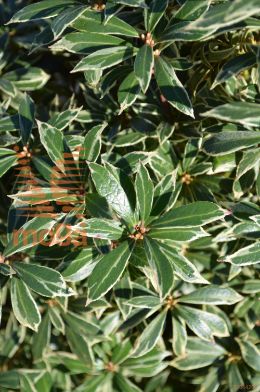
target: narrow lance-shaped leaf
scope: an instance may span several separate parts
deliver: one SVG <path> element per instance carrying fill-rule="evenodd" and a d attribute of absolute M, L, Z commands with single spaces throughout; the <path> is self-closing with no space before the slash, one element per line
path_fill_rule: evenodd
<path fill-rule="evenodd" d="M 231 2 L 216 5 L 212 7 L 205 13 L 199 18 L 185 27 L 185 30 L 192 32 L 197 31 L 203 34 L 201 38 L 206 38 L 220 28 L 229 26 L 244 20 L 249 17 L 256 14 L 260 11 L 260 8 L 258 0 L 253 0 L 250 2 L 250 6 L 242 0 L 237 0 L 235 3 Z"/>
<path fill-rule="evenodd" d="M 63 141 L 63 136 L 62 132 L 54 127 L 49 125 L 49 124 L 38 121 L 37 121 L 40 137 L 41 142 L 45 148 L 49 156 L 58 168 L 60 168 L 63 172 L 64 170 L 64 164 Z"/>
<path fill-rule="evenodd" d="M 115 376 L 115 381 L 116 385 L 120 388 L 121 391 L 128 392 L 141 392 L 141 389 L 132 383 L 128 378 L 124 377 L 121 373 L 117 373 Z"/>
<path fill-rule="evenodd" d="M 174 247 L 160 242 L 160 246 L 162 250 L 171 263 L 173 268 L 174 273 L 183 280 L 187 282 L 193 283 L 197 283 L 208 284 L 209 282 L 205 279 L 203 277 L 192 263 Z"/>
<path fill-rule="evenodd" d="M 170 226 L 168 227 L 166 226 L 165 228 L 161 227 L 155 228 L 151 227 L 149 234 L 150 237 L 161 241 L 166 240 L 177 242 L 182 242 L 187 243 L 195 240 L 209 235 L 207 232 L 200 227 L 199 226 L 195 227 L 191 227 L 175 228 Z"/>
<path fill-rule="evenodd" d="M 174 70 L 170 64 L 160 57 L 155 58 L 155 77 L 161 92 L 164 98 L 175 108 L 180 111 L 189 116 L 194 117 L 192 105 L 187 92 L 177 77 Z"/>
<path fill-rule="evenodd" d="M 246 340 L 236 339 L 240 347 L 242 355 L 243 358 L 246 363 L 257 372 L 259 372 L 260 370 L 260 352 L 256 345 L 255 345 L 251 342 Z"/>
<path fill-rule="evenodd" d="M 42 242 L 46 237 L 56 222 L 56 221 L 51 218 L 41 216 L 37 216 L 25 223 L 22 227 L 17 230 L 13 231 L 9 241 L 4 251 L 5 257 L 9 257 L 17 252 L 21 252 L 34 246 Z"/>
<path fill-rule="evenodd" d="M 218 106 L 202 114 L 203 117 L 208 117 L 217 119 L 222 121 L 241 124 L 247 127 L 260 127 L 260 114 L 259 107 L 257 103 L 247 102 L 233 102 L 222 105 Z"/>
<path fill-rule="evenodd" d="M 161 298 L 165 298 L 171 290 L 173 285 L 173 271 L 172 266 L 168 259 L 161 250 L 158 243 L 154 240 L 150 238 L 145 237 L 144 243 L 146 256 L 149 264 L 156 275 L 156 279 L 158 287 L 156 289 L 160 294 Z"/>
<path fill-rule="evenodd" d="M 59 14 L 62 9 L 67 7 L 71 5 L 77 4 L 77 2 L 72 0 L 56 0 L 53 3 L 53 0 L 44 0 L 42 1 L 38 1 L 37 3 L 31 4 L 23 8 L 16 13 L 8 23 L 15 23 L 36 20 L 50 18 L 55 16 Z"/>
<path fill-rule="evenodd" d="M 133 222 L 133 214 L 132 209 L 126 194 L 118 179 L 107 169 L 102 166 L 92 162 L 89 166 L 91 171 L 92 178 L 98 193 L 106 199 L 108 203 L 113 209 L 120 217 L 128 222 Z"/>
<path fill-rule="evenodd" d="M 111 48 L 107 48 L 99 50 L 82 59 L 71 72 L 86 71 L 88 70 L 105 69 L 118 64 L 127 59 L 134 56 L 134 48 L 130 46 L 120 46 Z"/>
<path fill-rule="evenodd" d="M 14 71 L 11 71 L 5 74 L 5 78 L 11 81 L 12 81 L 15 86 L 16 87 L 24 91 L 32 91 L 37 90 L 43 87 L 47 82 L 50 77 L 47 73 L 44 72 L 41 68 L 35 67 L 26 67 L 28 68 L 20 67 L 22 68 L 18 68 Z"/>
<path fill-rule="evenodd" d="M 144 94 L 146 92 L 149 86 L 152 75 L 154 60 L 153 50 L 150 45 L 144 44 L 139 50 L 136 56 L 134 66 L 134 72 Z"/>
<path fill-rule="evenodd" d="M 260 263 L 260 243 L 256 242 L 246 247 L 240 249 L 236 252 L 234 254 L 226 256 L 225 258 L 220 261 L 228 262 L 234 265 L 239 266 L 253 265 L 259 263 Z"/>
<path fill-rule="evenodd" d="M 154 221 L 151 227 L 155 228 L 174 227 L 195 227 L 207 224 L 215 221 L 224 217 L 224 211 L 219 207 L 215 204 L 210 202 L 205 201 L 198 201 L 179 207 L 175 208 L 168 212 L 158 219 Z"/>
<path fill-rule="evenodd" d="M 132 356 L 133 357 L 138 357 L 144 355 L 153 349 L 156 344 L 160 338 L 162 333 L 167 313 L 167 311 L 165 310 L 162 312 L 153 319 L 143 331 L 137 340 L 136 344 L 136 348 Z"/>
<path fill-rule="evenodd" d="M 34 122 L 34 118 L 35 108 L 33 100 L 31 99 L 29 95 L 25 94 L 22 99 L 19 106 L 19 121 L 22 140 L 24 145 L 27 145 L 28 141 L 29 141 L 32 129 Z"/>
<path fill-rule="evenodd" d="M 184 20 L 188 21 L 192 21 L 197 19 L 208 9 L 210 4 L 210 0 L 206 0 L 194 1 L 189 0 L 184 2 L 184 3 L 177 11 L 174 15 L 174 19 L 176 20 L 180 20 L 184 21 Z"/>
<path fill-rule="evenodd" d="M 0 177 L 2 177 L 10 168 L 14 166 L 18 163 L 18 159 L 17 157 L 12 155 L 13 156 L 9 156 L 1 157 L 0 164 Z"/>
<path fill-rule="evenodd" d="M 84 6 L 79 5 L 79 6 L 74 7 L 71 9 L 66 9 L 61 13 L 53 20 L 51 24 L 51 28 L 54 34 L 54 39 L 57 39 L 67 27 L 83 13 L 86 9 L 86 7 Z"/>
<path fill-rule="evenodd" d="M 47 297 L 64 296 L 68 296 L 74 294 L 73 290 L 66 287 L 66 284 L 63 278 L 59 272 L 51 268 L 31 263 L 30 264 L 24 263 L 14 262 L 13 267 L 20 279 L 24 281 L 31 289 L 39 294 Z"/>
<path fill-rule="evenodd" d="M 92 218 L 90 219 L 86 219 L 82 220 L 78 226 L 78 232 L 80 232 L 88 237 L 104 239 L 118 240 L 122 235 L 124 230 L 120 223 L 120 222 L 112 220 L 106 219 Z"/>
<path fill-rule="evenodd" d="M 242 71 L 252 66 L 256 63 L 256 58 L 255 54 L 251 53 L 245 53 L 230 60 L 225 63 L 218 73 L 211 87 L 211 89 L 213 89 L 218 85 L 226 81 L 233 76 L 235 76 L 241 72 Z"/>
<path fill-rule="evenodd" d="M 187 334 L 185 324 L 183 320 L 180 320 L 172 315 L 172 328 L 173 334 L 172 341 L 172 345 L 174 353 L 178 356 L 184 356 L 186 351 L 187 339 Z"/>
<path fill-rule="evenodd" d="M 32 349 L 34 360 L 35 360 L 39 359 L 43 357 L 44 353 L 48 348 L 49 343 L 50 339 L 50 333 L 51 333 L 49 317 L 48 313 L 46 313 L 43 317 L 37 332 L 33 337 L 33 342 Z"/>
<path fill-rule="evenodd" d="M 91 275 L 88 280 L 88 285 L 89 289 L 88 294 L 88 302 L 90 302 L 98 299 L 107 293 L 116 283 L 120 278 L 124 271 L 128 261 L 131 255 L 131 244 L 125 241 L 115 249 L 109 253 L 103 256 L 94 269 Z"/>
<path fill-rule="evenodd" d="M 137 204 L 140 217 L 143 223 L 146 223 L 147 219 L 149 218 L 152 207 L 153 201 L 153 192 L 154 190 L 153 183 L 149 175 L 149 173 L 145 166 L 143 166 L 140 162 L 140 166 L 136 176 L 135 187 L 137 199 Z"/>
<path fill-rule="evenodd" d="M 94 127 L 89 130 L 84 139 L 84 141 L 80 151 L 80 159 L 85 159 L 90 162 L 95 162 L 97 159 L 100 153 L 101 147 L 101 135 L 103 131 L 106 127 L 108 123 L 103 123 L 105 124 L 98 125 Z"/>
<path fill-rule="evenodd" d="M 146 8 L 147 6 L 144 0 L 118 0 L 117 3 L 125 5 L 132 7 L 137 7 Z"/>
<path fill-rule="evenodd" d="M 89 54 L 98 49 L 103 49 L 109 47 L 117 46 L 126 44 L 126 41 L 121 38 L 105 34 L 89 32 L 87 34 L 84 32 L 73 32 L 65 35 L 61 39 L 51 46 L 52 49 L 60 51 L 62 50 L 66 50 L 73 53 L 85 54 Z"/>
<path fill-rule="evenodd" d="M 226 352 L 224 348 L 218 344 L 211 342 L 206 342 L 196 337 L 191 337 L 193 338 L 188 338 L 187 345 L 186 355 L 176 358 L 170 363 L 175 367 L 180 370 L 185 371 L 202 368 L 211 364 L 218 358 L 226 354 Z"/>
<path fill-rule="evenodd" d="M 230 392 L 237 392 L 237 385 L 244 385 L 244 381 L 240 372 L 237 364 L 232 362 L 229 364 L 228 371 L 228 379 Z"/>
<path fill-rule="evenodd" d="M 163 16 L 166 9 L 168 5 L 168 0 L 159 0 L 161 1 L 156 0 L 152 0 L 149 5 L 149 9 L 145 9 L 144 14 L 144 19 L 146 31 L 152 33 L 155 28 Z"/>
<path fill-rule="evenodd" d="M 95 253 L 92 248 L 83 248 L 83 249 L 69 253 L 65 257 L 59 267 L 59 271 L 60 271 L 65 281 L 70 281 L 74 282 L 80 281 L 84 279 L 90 275 L 98 261 Z"/>
<path fill-rule="evenodd" d="M 41 320 L 40 312 L 39 311 L 37 305 L 28 288 L 21 280 L 16 278 L 11 278 L 11 299 L 13 311 L 15 316 L 20 323 L 25 326 L 30 328 L 35 331 L 37 331 L 39 325 Z"/>
<path fill-rule="evenodd" d="M 218 155 L 224 155 L 228 153 L 234 152 L 260 143 L 260 136 L 259 132 L 245 131 L 240 131 L 234 132 L 230 131 L 226 132 L 224 131 L 212 136 L 204 142 L 203 146 L 203 150 L 209 155 L 217 156 Z"/>
<path fill-rule="evenodd" d="M 127 108 L 133 104 L 137 98 L 140 91 L 140 87 L 138 81 L 134 72 L 131 72 L 123 81 L 119 87 L 118 94 L 118 101 L 120 105 L 120 110 L 119 114 L 120 114 Z"/>
<path fill-rule="evenodd" d="M 177 301 L 181 303 L 200 304 L 223 305 L 221 304 L 231 305 L 240 301 L 244 298 L 231 288 L 227 287 L 221 287 L 213 285 L 209 286 L 200 288 L 194 291 L 189 294 L 183 296 Z"/>
<path fill-rule="evenodd" d="M 112 16 L 107 23 L 104 23 L 103 18 L 103 13 L 99 12 L 96 12 L 92 10 L 86 10 L 83 15 L 78 18 L 72 23 L 72 27 L 79 31 L 90 33 L 101 34 L 107 34 L 122 35 L 128 37 L 133 37 L 137 38 L 139 35 L 136 29 L 129 24 L 125 22 L 121 19 L 115 16 Z"/>
<path fill-rule="evenodd" d="M 175 309 L 176 309 L 178 316 L 184 319 L 187 324 L 192 331 L 198 336 L 202 339 L 209 340 L 213 341 L 213 336 L 217 336 L 221 337 L 229 335 L 228 329 L 226 324 L 222 318 L 216 314 L 211 313 L 194 308 L 186 306 L 181 305 L 176 305 Z"/>

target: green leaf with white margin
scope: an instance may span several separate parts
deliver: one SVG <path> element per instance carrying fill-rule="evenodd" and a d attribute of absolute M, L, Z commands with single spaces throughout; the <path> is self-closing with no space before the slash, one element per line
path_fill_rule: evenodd
<path fill-rule="evenodd" d="M 18 113 L 19 113 L 19 118 L 20 130 L 23 144 L 26 146 L 29 140 L 34 122 L 35 106 L 33 101 L 29 95 L 25 93 L 22 98 L 20 102 Z"/>
<path fill-rule="evenodd" d="M 139 35 L 136 29 L 116 16 L 112 16 L 104 25 L 103 17 L 103 13 L 90 10 L 87 10 L 84 14 L 80 16 L 77 20 L 72 23 L 72 27 L 79 31 L 90 33 L 101 34 L 107 34 L 122 35 L 124 36 L 138 38 Z"/>
<path fill-rule="evenodd" d="M 221 121 L 235 123 L 243 125 L 247 127 L 260 127 L 260 114 L 259 107 L 257 103 L 247 102 L 233 102 L 222 105 L 218 106 L 208 111 L 201 114 L 201 116 L 209 118 L 214 118 Z"/>
<path fill-rule="evenodd" d="M 16 156 L 4 156 L 6 157 L 1 157 L 0 164 L 0 177 L 2 177 L 9 169 L 17 164 L 18 164 L 18 160 Z"/>
<path fill-rule="evenodd" d="M 119 114 L 120 114 L 127 108 L 133 104 L 137 98 L 140 92 L 140 86 L 134 72 L 131 72 L 123 81 L 120 85 L 118 91 L 118 101 L 120 105 L 120 109 Z"/>
<path fill-rule="evenodd" d="M 102 257 L 94 269 L 88 280 L 88 285 L 89 289 L 88 294 L 88 302 L 90 302 L 98 299 L 107 293 L 116 283 L 120 278 L 124 271 L 131 255 L 132 245 L 125 241 L 115 249 Z"/>
<path fill-rule="evenodd" d="M 108 123 L 104 123 L 104 124 L 97 125 L 90 129 L 86 135 L 80 151 L 79 159 L 84 159 L 88 161 L 89 162 L 95 162 L 97 159 L 100 153 L 101 149 L 101 135 L 103 131 L 106 127 Z"/>
<path fill-rule="evenodd" d="M 229 389 L 230 392 L 237 392 L 239 384 L 240 386 L 244 385 L 244 381 L 241 374 L 237 364 L 233 362 L 232 364 L 232 362 L 228 364 L 228 371 L 227 375 L 228 379 Z"/>
<path fill-rule="evenodd" d="M 150 45 L 144 44 L 139 50 L 136 56 L 134 66 L 134 72 L 144 94 L 146 92 L 149 86 L 151 80 L 152 72 L 154 64 L 154 59 L 153 50 Z"/>
<path fill-rule="evenodd" d="M 242 0 L 236 0 L 236 3 L 231 2 L 227 2 L 210 7 L 209 10 L 196 20 L 186 25 L 183 29 L 191 34 L 195 32 L 196 33 L 200 33 L 200 39 L 208 37 L 216 31 L 224 27 L 230 26 L 242 21 L 251 16 L 255 15 L 260 12 L 260 8 L 258 0 L 251 0 L 249 4 Z"/>
<path fill-rule="evenodd" d="M 80 115 L 82 107 L 77 108 L 64 110 L 66 111 L 56 113 L 49 119 L 48 124 L 60 130 L 61 131 L 70 126 L 72 122 L 76 120 L 79 115 Z"/>
<path fill-rule="evenodd" d="M 251 149 L 247 151 L 244 152 L 242 158 L 239 163 L 237 167 L 236 176 L 236 181 L 241 177 L 247 172 L 256 166 L 256 170 L 259 166 L 260 158 L 260 152 L 259 148 L 253 150 Z"/>
<path fill-rule="evenodd" d="M 41 316 L 36 303 L 30 291 L 23 281 L 16 278 L 11 278 L 11 301 L 14 314 L 18 321 L 23 325 L 30 328 L 35 331 L 37 331 L 41 320 Z"/>
<path fill-rule="evenodd" d="M 17 91 L 15 87 L 12 82 L 3 78 L 0 78 L 0 90 L 1 90 L 5 93 L 13 98 L 17 93 Z"/>
<path fill-rule="evenodd" d="M 162 312 L 153 319 L 143 331 L 135 343 L 135 350 L 131 357 L 136 358 L 134 357 L 139 357 L 144 355 L 153 349 L 160 338 L 162 334 L 166 318 L 167 312 L 167 310 L 165 310 Z"/>
<path fill-rule="evenodd" d="M 95 238 L 104 239 L 116 240 L 120 239 L 123 233 L 124 229 L 118 221 L 108 219 L 92 218 L 90 219 L 82 219 L 78 227 L 80 227 L 81 232 L 86 234 L 87 237 L 91 237 Z"/>
<path fill-rule="evenodd" d="M 129 392 L 141 392 L 143 391 L 120 373 L 116 373 L 114 379 L 116 385 L 119 389 L 120 391 Z"/>
<path fill-rule="evenodd" d="M 197 269 L 186 257 L 181 254 L 181 251 L 179 251 L 172 246 L 170 246 L 164 243 L 160 243 L 161 250 L 165 253 L 166 257 L 168 258 L 172 265 L 174 274 L 175 274 L 181 279 L 187 282 L 193 283 L 197 283 L 208 284 L 209 282 L 201 275 Z"/>
<path fill-rule="evenodd" d="M 140 161 L 139 169 L 136 176 L 135 183 L 135 188 L 137 200 L 137 206 L 139 213 L 140 218 L 144 225 L 147 221 L 151 212 L 153 201 L 154 186 L 147 169 Z"/>
<path fill-rule="evenodd" d="M 136 51 L 133 47 L 129 45 L 130 46 L 115 46 L 111 48 L 107 48 L 99 50 L 83 58 L 76 66 L 71 72 L 72 73 L 90 70 L 105 69 L 118 64 L 125 60 L 134 56 Z"/>
<path fill-rule="evenodd" d="M 59 309 L 55 306 L 51 306 L 51 304 L 48 309 L 48 312 L 50 320 L 53 326 L 64 335 L 65 333 L 65 325 L 60 313 Z"/>
<path fill-rule="evenodd" d="M 152 238 L 162 241 L 164 240 L 178 242 L 183 242 L 187 243 L 195 240 L 210 235 L 200 227 L 177 228 L 172 227 L 160 228 L 162 227 L 158 228 L 152 228 L 149 232 L 149 236 Z"/>
<path fill-rule="evenodd" d="M 61 10 L 71 5 L 75 5 L 78 3 L 72 0 L 55 0 L 55 2 L 52 0 L 44 0 L 24 7 L 16 13 L 8 23 L 8 24 L 12 23 L 16 23 L 30 21 L 34 20 L 45 19 L 53 17 L 59 14 Z"/>
<path fill-rule="evenodd" d="M 51 48 L 56 51 L 61 51 L 66 50 L 73 53 L 85 54 L 89 54 L 94 51 L 98 49 L 103 49 L 107 47 L 119 46 L 120 45 L 125 45 L 126 41 L 120 38 L 105 34 L 89 32 L 87 34 L 84 32 L 72 32 L 74 33 L 69 33 L 64 36 L 57 42 L 52 45 Z"/>
<path fill-rule="evenodd" d="M 210 4 L 210 0 L 203 0 L 197 1 L 192 0 L 188 0 L 184 2 L 184 3 L 177 11 L 174 15 L 173 19 L 176 24 L 176 20 L 183 21 L 192 21 L 197 19 L 208 9 Z"/>
<path fill-rule="evenodd" d="M 211 223 L 224 217 L 224 211 L 214 203 L 205 201 L 199 201 L 195 202 L 175 208 L 168 212 L 158 219 L 152 223 L 151 228 L 164 228 L 168 227 L 177 228 L 194 227 L 201 226 L 206 224 Z"/>
<path fill-rule="evenodd" d="M 186 352 L 187 338 L 187 333 L 184 321 L 177 318 L 172 315 L 172 331 L 173 329 L 172 338 L 172 345 L 174 353 L 178 356 L 184 356 Z"/>
<path fill-rule="evenodd" d="M 144 0 L 117 0 L 116 3 L 132 7 L 138 7 L 145 8 L 148 6 L 146 5 Z"/>
<path fill-rule="evenodd" d="M 12 233 L 12 236 L 9 241 L 3 253 L 6 258 L 18 252 L 21 252 L 34 246 L 40 243 L 45 239 L 52 228 L 55 225 L 56 221 L 51 218 L 44 217 L 40 216 L 37 216 L 27 222 L 20 228 Z"/>
<path fill-rule="evenodd" d="M 67 287 L 65 282 L 61 274 L 57 271 L 48 267 L 30 263 L 31 264 L 16 262 L 12 263 L 12 267 L 15 271 L 21 280 L 25 282 L 28 287 L 34 291 L 39 294 L 47 297 L 64 296 L 69 296 L 75 294 L 71 288 Z"/>
<path fill-rule="evenodd" d="M 131 342 L 128 338 L 120 342 L 120 345 L 117 345 L 113 351 L 111 357 L 111 359 L 112 363 L 116 364 L 120 364 L 124 362 L 131 354 L 133 350 L 133 347 Z"/>
<path fill-rule="evenodd" d="M 7 388 L 16 389 L 20 390 L 20 376 L 17 370 L 11 370 L 7 371 L 1 371 L 0 376 L 0 386 L 3 388 Z"/>
<path fill-rule="evenodd" d="M 181 296 L 178 300 L 179 303 L 198 304 L 224 305 L 232 305 L 242 300 L 244 298 L 231 288 L 227 287 L 223 287 L 214 285 L 209 285 L 211 286 L 202 287 L 194 291 L 189 294 Z"/>
<path fill-rule="evenodd" d="M 225 257 L 220 261 L 228 262 L 232 264 L 241 267 L 239 266 L 253 265 L 259 263 L 260 263 L 260 243 L 258 242 L 257 242 L 250 245 L 240 249 L 238 251 L 231 255 Z"/>
<path fill-rule="evenodd" d="M 240 347 L 241 353 L 244 360 L 251 368 L 258 372 L 260 372 L 260 351 L 255 344 L 254 344 L 248 340 L 242 339 L 244 340 L 238 339 L 236 339 Z"/>
<path fill-rule="evenodd" d="M 220 132 L 217 134 L 212 136 L 205 141 L 203 145 L 203 150 L 209 155 L 217 156 L 218 155 L 226 155 L 227 153 L 231 153 L 260 143 L 260 132 L 244 131 L 238 131 L 236 132 L 228 131 L 226 132 Z"/>
<path fill-rule="evenodd" d="M 189 337 L 187 343 L 187 354 L 174 359 L 171 363 L 172 366 L 180 370 L 185 371 L 202 368 L 211 364 L 217 359 L 221 357 L 227 353 L 222 346 L 212 342 L 206 342 L 198 338 L 194 337 Z"/>
<path fill-rule="evenodd" d="M 15 132 L 19 131 L 20 127 L 19 122 L 19 115 L 17 114 L 12 116 L 7 116 L 0 118 L 0 135 L 1 133 L 10 132 Z"/>
<path fill-rule="evenodd" d="M 106 168 L 100 165 L 92 162 L 89 166 L 94 183 L 97 190 L 99 194 L 105 198 L 107 202 L 118 215 L 127 222 L 132 222 L 134 225 L 134 218 L 132 209 L 129 201 L 125 192 L 118 179 Z"/>
<path fill-rule="evenodd" d="M 222 67 L 218 73 L 211 87 L 211 89 L 213 89 L 218 85 L 225 82 L 230 78 L 239 74 L 239 73 L 256 64 L 256 58 L 255 54 L 248 52 L 233 58 L 226 62 Z"/>
<path fill-rule="evenodd" d="M 37 120 L 38 130 L 39 128 L 40 139 L 42 144 L 46 150 L 49 156 L 56 166 L 64 172 L 65 168 L 64 167 L 64 161 L 63 140 L 63 136 L 62 132 L 58 129 L 46 123 L 41 122 Z"/>
<path fill-rule="evenodd" d="M 193 118 L 194 118 L 194 114 L 191 102 L 188 95 L 186 90 L 178 79 L 172 66 L 160 57 L 156 57 L 155 62 L 155 77 L 159 87 L 162 95 L 173 107 L 185 114 Z"/>
<path fill-rule="evenodd" d="M 168 5 L 168 0 L 159 0 L 161 1 L 156 0 L 152 0 L 149 5 L 149 9 L 145 9 L 144 13 L 144 17 L 145 27 L 146 31 L 152 33 L 155 28 L 163 16 L 166 9 Z"/>
<path fill-rule="evenodd" d="M 41 88 L 46 84 L 50 77 L 47 73 L 46 73 L 40 68 L 36 67 L 28 67 L 24 68 L 18 68 L 14 71 L 11 71 L 5 74 L 5 78 L 11 81 L 14 85 L 16 87 L 21 90 L 26 91 L 33 91 L 37 90 Z"/>
<path fill-rule="evenodd" d="M 20 380 L 21 392 L 37 392 L 36 388 L 35 387 L 34 383 L 27 375 L 22 373 L 20 376 Z"/>
<path fill-rule="evenodd" d="M 72 352 L 74 352 L 83 363 L 92 366 L 93 364 L 93 356 L 92 351 L 89 340 L 83 335 L 78 333 L 77 329 L 73 329 L 68 327 L 66 329 L 66 336 L 67 340 Z"/>
<path fill-rule="evenodd" d="M 157 241 L 146 236 L 144 240 L 144 244 L 146 256 L 149 264 L 154 274 L 156 274 L 156 281 L 157 285 L 156 290 L 159 292 L 162 299 L 166 297 L 172 289 L 174 281 L 174 278 L 172 265 L 168 259 L 162 251 Z"/>
<path fill-rule="evenodd" d="M 184 319 L 186 323 L 193 332 L 202 339 L 212 341 L 214 336 L 222 337 L 229 336 L 229 333 L 227 325 L 221 317 L 215 314 L 204 311 L 198 309 L 185 306 L 181 305 L 176 305 L 175 308 L 177 315 Z"/>
<path fill-rule="evenodd" d="M 45 352 L 48 348 L 49 342 L 50 342 L 51 330 L 50 322 L 48 313 L 46 313 L 42 319 L 39 327 L 37 333 L 33 335 L 32 349 L 33 357 L 34 361 L 43 358 Z"/>
<path fill-rule="evenodd" d="M 60 271 L 65 281 L 73 282 L 77 282 L 83 280 L 89 276 L 92 272 L 94 268 L 98 261 L 95 253 L 92 248 L 83 248 L 83 249 L 68 253 L 61 263 L 59 267 L 59 271 Z"/>
<path fill-rule="evenodd" d="M 79 5 L 70 9 L 66 9 L 62 12 L 58 14 L 56 18 L 52 21 L 51 26 L 50 25 L 52 32 L 53 30 L 54 39 L 57 39 L 70 24 L 75 20 L 86 10 L 86 6 Z"/>
<path fill-rule="evenodd" d="M 155 308 L 161 305 L 161 301 L 159 297 L 156 297 L 152 295 L 143 295 L 141 296 L 133 297 L 133 298 L 128 301 L 127 300 L 127 305 L 139 308 L 146 308 L 150 309 Z"/>
<path fill-rule="evenodd" d="M 74 389 L 74 392 L 100 392 L 102 391 L 107 378 L 110 376 L 106 371 L 106 373 L 104 372 L 103 374 L 97 375 L 90 377 L 88 377 L 86 381 L 84 381 L 81 385 Z"/>

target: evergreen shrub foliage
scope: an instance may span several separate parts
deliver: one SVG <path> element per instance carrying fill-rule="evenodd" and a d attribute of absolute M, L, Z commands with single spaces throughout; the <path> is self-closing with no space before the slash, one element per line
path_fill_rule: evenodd
<path fill-rule="evenodd" d="M 28 392 L 169 392 L 183 391 L 214 392 L 260 391 L 260 307 L 259 303 L 260 221 L 260 111 L 259 107 L 260 93 L 259 0 L 70 0 L 14 1 L 0 1 L 0 198 L 0 283 L 1 305 L 0 350 L 0 390 Z"/>

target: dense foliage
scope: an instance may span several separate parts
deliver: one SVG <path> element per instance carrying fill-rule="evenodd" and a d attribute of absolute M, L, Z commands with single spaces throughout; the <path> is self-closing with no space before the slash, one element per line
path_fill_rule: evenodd
<path fill-rule="evenodd" d="M 260 221 L 260 108 L 259 0 L 72 0 L 14 1 L 0 1 L 0 177 L 0 290 L 2 314 L 0 332 L 0 390 L 28 392 L 174 392 L 178 391 L 219 392 L 249 390 L 260 391 L 260 307 L 259 303 Z"/>

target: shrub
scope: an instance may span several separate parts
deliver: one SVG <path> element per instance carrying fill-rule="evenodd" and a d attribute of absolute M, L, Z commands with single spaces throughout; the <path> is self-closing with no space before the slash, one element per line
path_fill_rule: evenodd
<path fill-rule="evenodd" d="M 2 314 L 0 340 L 0 390 L 31 392 L 131 392 L 218 391 L 259 390 L 260 378 L 259 332 L 260 190 L 259 160 L 260 126 L 259 94 L 260 90 L 259 20 L 260 4 L 258 0 L 109 0 L 105 1 L 47 0 L 39 1 L 0 2 L 1 31 L 0 88 L 1 97 L 0 146 L 1 237 L 0 280 Z"/>

